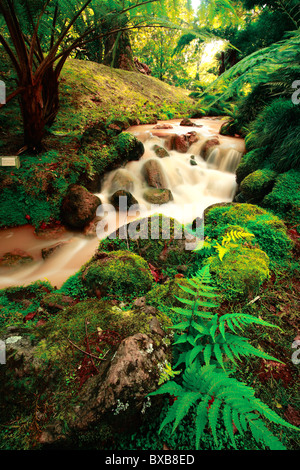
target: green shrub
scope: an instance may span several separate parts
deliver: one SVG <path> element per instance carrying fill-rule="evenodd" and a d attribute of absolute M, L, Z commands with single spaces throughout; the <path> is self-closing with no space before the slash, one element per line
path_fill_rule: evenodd
<path fill-rule="evenodd" d="M 246 177 L 253 172 L 263 167 L 264 167 L 264 163 L 266 156 L 268 148 L 264 147 L 265 148 L 260 148 L 252 150 L 242 156 L 241 160 L 238 167 L 236 171 L 236 180 L 239 185 L 244 179 Z"/>
<path fill-rule="evenodd" d="M 290 222 L 291 223 L 300 224 L 300 172 L 295 170 L 291 170 L 278 176 L 272 192 L 265 196 L 262 202 L 262 205 L 270 209 L 279 216 Z"/>

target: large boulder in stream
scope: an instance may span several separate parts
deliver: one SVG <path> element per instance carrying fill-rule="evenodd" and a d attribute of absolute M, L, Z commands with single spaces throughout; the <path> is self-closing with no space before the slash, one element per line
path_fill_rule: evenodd
<path fill-rule="evenodd" d="M 199 138 L 197 132 L 193 131 L 191 131 L 184 135 L 172 134 L 171 134 L 167 137 L 165 141 L 165 145 L 168 150 L 175 150 L 180 153 L 186 153 L 191 145 L 199 140 Z"/>
<path fill-rule="evenodd" d="M 201 151 L 201 155 L 206 161 L 209 155 L 209 154 L 213 148 L 220 145 L 220 141 L 217 135 L 207 140 L 206 141 L 202 147 Z"/>
<path fill-rule="evenodd" d="M 63 222 L 68 228 L 77 230 L 82 229 L 90 223 L 95 218 L 97 209 L 101 202 L 101 200 L 82 186 L 78 185 L 71 185 L 68 189 L 68 191 L 61 205 L 61 217 Z"/>
<path fill-rule="evenodd" d="M 166 178 L 164 174 L 163 169 L 159 161 L 154 159 L 151 159 L 146 161 L 142 169 L 142 173 L 148 185 L 154 188 L 162 189 L 166 189 L 167 187 L 167 183 Z"/>

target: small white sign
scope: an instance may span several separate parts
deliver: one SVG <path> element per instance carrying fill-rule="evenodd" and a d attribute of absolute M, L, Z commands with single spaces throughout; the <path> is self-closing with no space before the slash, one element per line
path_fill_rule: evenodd
<path fill-rule="evenodd" d="M 5 157 L 0 157 L 0 160 L 1 166 L 7 167 L 12 166 L 14 166 L 18 168 L 20 167 L 20 161 L 18 156 L 3 156 Z"/>

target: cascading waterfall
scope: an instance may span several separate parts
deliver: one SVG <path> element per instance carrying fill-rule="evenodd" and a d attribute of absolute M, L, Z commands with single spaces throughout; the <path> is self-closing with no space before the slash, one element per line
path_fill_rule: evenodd
<path fill-rule="evenodd" d="M 137 202 L 141 210 L 127 218 L 127 212 L 115 214 L 115 210 L 106 216 L 113 230 L 141 215 L 144 216 L 159 212 L 184 224 L 190 223 L 197 217 L 201 217 L 205 208 L 215 203 L 232 201 L 236 190 L 235 172 L 244 151 L 244 143 L 242 139 L 216 136 L 221 124 L 221 121 L 201 119 L 193 121 L 200 127 L 187 127 L 179 126 L 179 121 L 168 122 L 174 128 L 166 130 L 156 130 L 154 125 L 136 126 L 128 130 L 144 143 L 145 152 L 139 161 L 131 161 L 124 166 L 105 175 L 99 196 L 103 204 L 110 204 L 112 194 L 121 189 L 131 193 Z M 37 240 L 29 226 L 0 231 L 1 249 L 2 254 L 14 248 L 24 249 L 35 258 L 35 262 L 21 268 L 0 268 L 0 288 L 15 285 L 28 284 L 33 281 L 47 279 L 58 288 L 70 276 L 76 272 L 93 254 L 99 243 L 98 237 L 91 239 L 81 234 L 68 232 L 63 239 L 69 242 L 44 261 L 36 254 L 44 247 L 57 242 L 57 240 L 43 241 Z M 190 132 L 197 133 L 197 141 L 191 144 L 186 153 L 166 149 L 169 155 L 161 158 L 156 154 L 153 147 L 166 148 L 166 140 L 170 134 L 185 135 Z M 145 164 L 151 162 L 158 184 L 151 184 L 159 189 L 169 190 L 171 194 L 169 202 L 161 204 L 151 204 L 145 194 L 151 187 L 145 175 Z M 204 155 L 205 143 L 214 137 L 218 137 L 220 144 L 208 149 Z"/>

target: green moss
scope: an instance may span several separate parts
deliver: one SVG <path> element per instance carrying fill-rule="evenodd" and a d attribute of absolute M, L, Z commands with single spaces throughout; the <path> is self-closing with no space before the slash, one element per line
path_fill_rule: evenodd
<path fill-rule="evenodd" d="M 263 251 L 256 248 L 250 248 L 243 246 L 239 246 L 236 248 L 232 248 L 224 257 L 222 261 L 217 255 L 209 257 L 205 263 L 210 264 L 210 270 L 216 282 L 224 296 L 228 300 L 233 300 L 255 296 L 258 293 L 260 285 L 269 278 L 269 258 Z"/>
<path fill-rule="evenodd" d="M 269 169 L 260 169 L 262 170 L 257 170 L 247 176 L 242 182 L 240 186 L 241 191 L 247 200 L 252 200 L 259 201 L 267 194 L 271 191 L 274 185 L 277 173 Z"/>
<path fill-rule="evenodd" d="M 125 251 L 120 250 L 112 253 L 98 252 L 94 258 L 81 270 L 83 283 L 87 290 L 96 295 L 98 290 L 102 295 L 112 297 L 120 297 L 120 298 L 137 295 L 141 295 L 146 292 L 151 288 L 153 281 L 153 277 L 146 261 L 141 257 L 135 254 Z"/>
<path fill-rule="evenodd" d="M 0 197 L 0 226 L 10 226 L 23 225 L 29 222 L 37 228 L 43 223 L 48 223 L 55 220 L 59 220 L 60 210 L 60 205 L 69 185 L 77 183 L 81 177 L 87 175 L 91 170 L 91 164 L 85 156 L 70 155 L 67 142 L 64 142 L 65 149 L 50 150 L 39 155 L 24 155 L 20 157 L 21 165 L 19 169 L 13 168 L 5 168 L 1 169 L 0 182 L 2 189 Z"/>
<path fill-rule="evenodd" d="M 267 253 L 271 261 L 279 264 L 284 263 L 290 258 L 293 244 L 287 234 L 286 228 L 282 220 L 269 211 L 252 204 L 226 204 L 213 207 L 207 211 L 205 222 L 205 235 L 213 234 L 216 226 L 220 234 L 222 230 L 226 230 L 227 225 L 238 225 L 244 228 L 256 236 L 252 243 L 256 241 L 260 248 Z"/>
<path fill-rule="evenodd" d="M 290 170 L 290 171 L 282 174 L 277 177 L 273 190 L 262 200 L 262 205 L 270 209 L 279 216 L 292 223 L 300 224 L 300 172 L 295 170 Z"/>
<path fill-rule="evenodd" d="M 35 312 L 39 309 L 42 298 L 48 293 L 53 291 L 55 289 L 47 282 L 37 281 L 25 287 L 22 286 L 18 287 L 11 287 L 0 290 L 0 328 L 22 322 L 25 316 Z"/>

